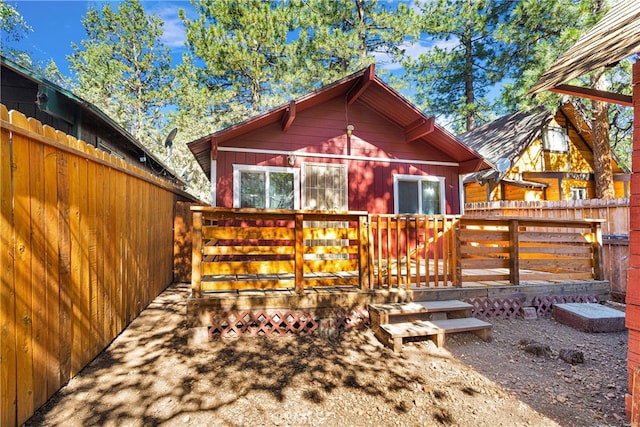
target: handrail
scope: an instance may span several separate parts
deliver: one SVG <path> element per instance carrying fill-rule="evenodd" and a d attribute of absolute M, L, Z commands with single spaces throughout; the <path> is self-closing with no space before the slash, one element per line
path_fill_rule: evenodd
<path fill-rule="evenodd" d="M 308 287 L 347 285 L 356 285 L 363 289 L 369 289 L 368 225 L 366 212 L 328 212 L 305 210 L 283 210 L 235 209 L 193 206 L 194 228 L 192 295 L 197 298 L 206 290 L 237 290 L 245 288 L 293 288 L 299 295 Z"/>
<path fill-rule="evenodd" d="M 603 279 L 601 219 L 572 219 L 566 220 L 524 217 L 495 217 L 368 214 L 364 212 L 339 212 L 213 208 L 193 205 L 194 229 L 192 295 L 197 297 L 206 291 L 237 291 L 243 289 L 289 288 L 300 294 L 313 287 L 348 285 L 362 290 L 387 288 L 460 287 L 465 282 L 499 281 L 517 286 L 523 281 L 553 279 Z"/>

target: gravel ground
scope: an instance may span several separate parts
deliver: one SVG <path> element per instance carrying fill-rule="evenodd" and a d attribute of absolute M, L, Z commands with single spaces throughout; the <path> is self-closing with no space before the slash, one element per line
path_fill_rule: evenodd
<path fill-rule="evenodd" d="M 196 347 L 187 347 L 184 321 L 187 285 L 174 285 L 158 297 L 111 345 L 32 417 L 25 426 L 152 426 L 243 426 L 247 425 L 284 426 L 557 426 L 628 426 L 624 414 L 624 395 L 627 390 L 626 356 L 627 333 L 586 334 L 549 319 L 527 320 L 492 320 L 494 340 L 488 344 L 471 334 L 454 335 L 447 339 L 447 349 L 438 349 L 430 342 L 408 343 L 401 354 L 395 354 L 381 345 L 369 331 L 348 332 L 337 338 L 299 337 L 227 339 Z M 580 350 L 584 355 L 584 363 L 572 365 L 557 357 L 562 349 Z M 538 356 L 529 352 L 532 340 L 542 346 Z"/>

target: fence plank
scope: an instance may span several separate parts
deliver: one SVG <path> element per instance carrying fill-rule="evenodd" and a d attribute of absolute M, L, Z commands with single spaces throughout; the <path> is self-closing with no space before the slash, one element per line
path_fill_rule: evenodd
<path fill-rule="evenodd" d="M 17 418 L 18 424 L 22 424 L 34 412 L 33 334 L 31 264 L 32 257 L 30 187 L 29 158 L 29 139 L 20 134 L 14 134 L 12 146 L 13 158 L 12 165 L 15 243 L 15 279 L 16 341 L 17 364 L 16 368 L 17 380 Z M 10 114 L 10 123 L 28 129 L 27 120 L 25 116 L 12 110 Z"/>
<path fill-rule="evenodd" d="M 61 387 L 60 372 L 60 290 L 60 261 L 59 240 L 60 242 L 58 207 L 58 154 L 56 149 L 47 145 L 44 150 L 45 171 L 44 176 L 44 197 L 45 233 L 44 242 L 46 242 L 46 279 L 44 283 L 46 296 L 45 300 L 46 310 L 47 340 L 45 346 L 47 355 L 46 396 L 50 396 Z M 45 126 L 42 131 L 45 136 L 55 139 L 55 129 Z"/>
<path fill-rule="evenodd" d="M 17 425 L 16 410 L 17 393 L 16 334 L 15 289 L 15 267 L 14 263 L 15 253 L 14 216 L 12 205 L 12 160 L 10 134 L 4 127 L 0 127 L 0 281 L 2 285 L 0 296 L 0 358 L 2 362 L 0 366 L 0 425 L 7 426 Z M 9 116 L 7 109 L 0 103 L 0 119 L 8 122 Z"/>
<path fill-rule="evenodd" d="M 29 142 L 29 181 L 31 233 L 31 275 L 32 293 L 31 298 L 32 304 L 33 362 L 33 402 L 35 409 L 44 404 L 47 398 L 47 353 L 45 347 L 48 331 L 46 324 L 46 272 L 45 268 L 46 262 L 45 227 L 44 202 L 45 175 L 44 162 L 44 145 L 33 142 Z M 28 122 L 29 130 L 38 134 L 42 134 L 43 130 L 40 122 L 30 118 Z"/>

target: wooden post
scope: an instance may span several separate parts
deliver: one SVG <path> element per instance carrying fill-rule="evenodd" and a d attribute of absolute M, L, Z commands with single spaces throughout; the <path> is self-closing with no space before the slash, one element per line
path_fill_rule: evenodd
<path fill-rule="evenodd" d="M 193 217 L 193 230 L 192 253 L 192 267 L 191 290 L 191 297 L 198 298 L 202 297 L 202 288 L 201 284 L 202 272 L 202 256 L 203 242 L 202 223 L 203 225 L 202 216 L 202 212 L 197 212 L 195 211 L 192 213 Z"/>
<path fill-rule="evenodd" d="M 510 281 L 512 285 L 519 285 L 519 236 L 518 229 L 519 225 L 518 220 L 513 219 L 509 221 L 509 241 L 510 257 L 509 261 L 510 267 Z"/>
<path fill-rule="evenodd" d="M 368 262 L 369 258 L 368 254 L 369 242 L 369 236 L 368 229 L 369 231 L 367 216 L 360 214 L 358 222 L 358 246 L 360 289 L 363 290 L 368 290 L 370 287 L 370 266 Z"/>
<path fill-rule="evenodd" d="M 640 400 L 637 398 L 640 394 L 640 367 L 635 366 L 630 373 L 631 377 L 631 381 L 632 390 L 630 390 L 633 397 L 631 402 L 630 415 L 631 427 L 640 427 Z"/>
<path fill-rule="evenodd" d="M 368 243 L 367 241 L 367 246 L 368 278 L 369 282 L 368 284 L 368 288 L 371 289 L 375 279 L 374 276 L 374 242 L 371 221 L 371 215 L 367 215 L 366 219 L 367 223 L 367 230 L 366 228 Z"/>
<path fill-rule="evenodd" d="M 298 295 L 304 293 L 304 242 L 303 235 L 304 227 L 303 229 L 304 216 L 300 213 L 295 213 L 295 247 L 294 251 L 295 263 L 294 267 L 295 273 L 295 291 Z"/>
<path fill-rule="evenodd" d="M 591 227 L 592 233 L 593 261 L 593 267 L 594 279 L 599 280 L 604 280 L 602 261 L 602 235 L 601 224 L 598 222 L 594 222 Z"/>
<path fill-rule="evenodd" d="M 453 224 L 453 251 L 452 249 L 453 258 L 452 263 L 454 267 L 453 284 L 454 287 L 462 287 L 462 272 L 461 253 L 461 249 L 460 230 L 462 222 L 459 218 L 455 218 Z"/>

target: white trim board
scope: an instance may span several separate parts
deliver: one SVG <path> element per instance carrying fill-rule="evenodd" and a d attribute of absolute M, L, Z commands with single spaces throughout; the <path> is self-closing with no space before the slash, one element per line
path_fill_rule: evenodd
<path fill-rule="evenodd" d="M 319 158 L 342 159 L 350 160 L 367 161 L 383 163 L 407 163 L 438 166 L 458 167 L 460 163 L 454 162 L 430 161 L 410 159 L 382 158 L 377 158 L 365 156 L 359 156 L 335 154 L 317 153 L 313 153 L 294 151 L 294 152 L 282 150 L 271 150 L 231 147 L 218 147 L 218 152 L 227 152 L 248 153 L 261 154 L 288 155 L 292 154 L 299 158 Z"/>

